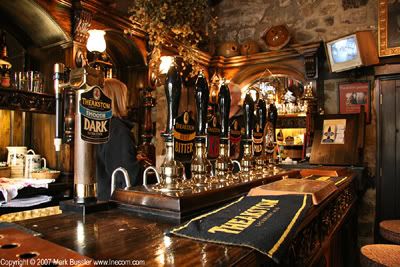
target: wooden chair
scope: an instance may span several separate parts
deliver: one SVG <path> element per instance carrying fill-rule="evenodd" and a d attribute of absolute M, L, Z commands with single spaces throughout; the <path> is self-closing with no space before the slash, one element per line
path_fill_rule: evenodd
<path fill-rule="evenodd" d="M 371 245 L 366 245 L 361 248 L 361 254 L 360 263 L 362 267 L 372 267 L 385 266 L 396 267 L 400 266 L 400 245 L 376 244 Z"/>
<path fill-rule="evenodd" d="M 386 240 L 396 244 L 400 244 L 400 220 L 387 220 L 380 222 L 379 227 L 381 236 Z"/>

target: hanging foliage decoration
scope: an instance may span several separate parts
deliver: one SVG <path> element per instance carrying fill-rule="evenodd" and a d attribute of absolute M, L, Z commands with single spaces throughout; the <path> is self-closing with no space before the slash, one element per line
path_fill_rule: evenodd
<path fill-rule="evenodd" d="M 148 34 L 148 40 L 151 50 L 149 65 L 150 68 L 156 71 L 159 69 L 161 53 L 163 47 L 167 48 L 172 47 L 176 49 L 183 62 L 183 70 L 190 65 L 192 69 L 190 75 L 192 76 L 196 75 L 199 68 L 196 58 L 199 44 L 206 42 L 216 31 L 216 18 L 212 14 L 212 10 L 208 4 L 208 0 L 185 0 L 181 1 L 171 0 L 161 0 L 157 1 L 151 0 L 144 0 L 140 1 L 132 1 L 132 6 L 130 9 L 130 20 L 133 22 L 134 28 L 140 28 Z"/>

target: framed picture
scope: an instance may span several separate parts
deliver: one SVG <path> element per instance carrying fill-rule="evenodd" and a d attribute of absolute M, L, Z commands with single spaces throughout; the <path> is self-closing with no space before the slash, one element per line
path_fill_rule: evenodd
<path fill-rule="evenodd" d="M 400 0 L 379 0 L 378 19 L 378 25 L 379 55 L 380 57 L 396 55 L 400 55 Z"/>
<path fill-rule="evenodd" d="M 365 107 L 366 117 L 366 122 L 369 123 L 371 115 L 370 108 L 371 97 L 370 96 L 370 81 L 365 81 L 363 82 L 341 83 L 338 85 L 339 101 L 339 114 L 355 114 L 360 112 L 361 105 Z"/>

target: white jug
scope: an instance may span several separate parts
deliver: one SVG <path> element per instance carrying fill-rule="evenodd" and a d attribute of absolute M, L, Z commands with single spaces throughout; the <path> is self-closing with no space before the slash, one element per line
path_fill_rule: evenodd
<path fill-rule="evenodd" d="M 31 172 L 33 171 L 41 168 L 41 161 L 45 162 L 43 168 L 46 168 L 46 160 L 43 156 L 43 159 L 39 154 L 35 154 L 35 152 L 31 149 L 29 150 L 28 150 L 25 156 L 25 169 L 24 174 L 25 178 L 31 178 Z M 28 154 L 31 153 L 33 154 Z"/>
<path fill-rule="evenodd" d="M 7 163 L 11 168 L 11 178 L 20 178 L 24 177 L 25 156 L 27 152 L 27 147 L 23 146 L 9 146 L 8 148 L 7 146 L 8 154 Z"/>

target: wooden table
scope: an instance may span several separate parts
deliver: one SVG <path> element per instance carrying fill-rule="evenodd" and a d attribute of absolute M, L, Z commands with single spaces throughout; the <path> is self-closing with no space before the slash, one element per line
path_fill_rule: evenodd
<path fill-rule="evenodd" d="M 264 262 L 268 265 L 275 265 L 270 259 L 263 255 L 250 249 L 234 246 L 219 245 L 211 243 L 199 242 L 184 238 L 176 237 L 169 237 L 164 234 L 173 225 L 153 219 L 146 219 L 125 210 L 114 209 L 90 214 L 83 218 L 77 214 L 70 213 L 18 222 L 18 224 L 43 234 L 43 238 L 76 251 L 81 254 L 94 259 L 125 259 L 142 261 L 149 266 L 215 266 L 238 265 L 257 266 Z M 349 259 L 348 255 L 343 255 L 344 252 L 354 256 L 350 265 L 354 266 L 354 260 L 357 256 L 355 239 L 343 240 L 343 237 L 353 237 L 356 232 L 354 228 L 356 192 L 353 178 L 339 186 L 339 190 L 326 199 L 322 204 L 313 207 L 302 224 L 299 228 L 282 265 L 291 266 L 305 266 L 319 264 L 330 266 L 338 266 L 342 264 L 341 259 Z M 343 251 L 344 245 L 351 246 Z"/>

